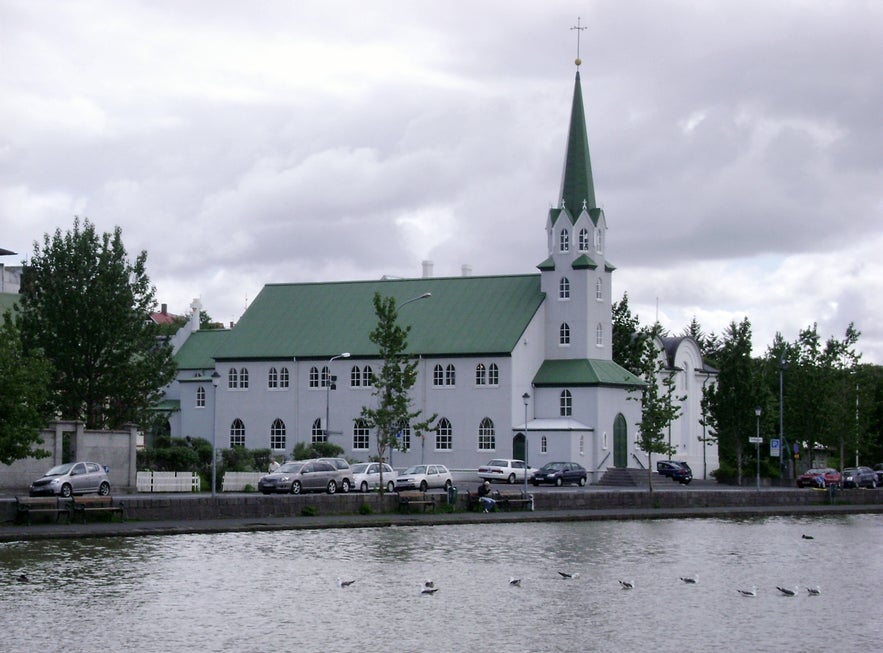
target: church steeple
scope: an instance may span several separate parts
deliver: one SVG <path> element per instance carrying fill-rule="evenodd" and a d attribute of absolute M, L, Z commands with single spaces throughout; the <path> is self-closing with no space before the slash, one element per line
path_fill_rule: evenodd
<path fill-rule="evenodd" d="M 595 209 L 596 205 L 584 110 L 579 71 L 577 69 L 569 129 L 559 203 L 561 209 L 561 203 L 575 221 L 583 210 L 584 202 L 587 210 Z"/>

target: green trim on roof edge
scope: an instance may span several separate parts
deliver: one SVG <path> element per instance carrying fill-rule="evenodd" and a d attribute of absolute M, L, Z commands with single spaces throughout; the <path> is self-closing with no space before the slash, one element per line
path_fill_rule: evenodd
<path fill-rule="evenodd" d="M 540 264 L 536 266 L 539 270 L 544 271 L 555 271 L 555 265 L 554 260 L 552 256 L 550 256 Z"/>
<path fill-rule="evenodd" d="M 639 388 L 645 385 L 644 381 L 629 371 L 612 361 L 591 359 L 570 359 L 566 360 L 545 360 L 533 379 L 533 385 L 540 387 L 574 387 L 597 386 Z"/>
<path fill-rule="evenodd" d="M 574 259 L 571 265 L 572 269 L 595 269 L 599 266 L 586 254 L 583 254 L 578 257 Z"/>

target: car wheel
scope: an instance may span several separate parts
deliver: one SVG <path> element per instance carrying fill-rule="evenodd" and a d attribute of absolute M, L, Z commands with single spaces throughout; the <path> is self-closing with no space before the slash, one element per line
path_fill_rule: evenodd
<path fill-rule="evenodd" d="M 102 496 L 106 496 L 110 494 L 110 484 L 106 482 L 102 482 L 99 487 L 98 494 Z"/>
<path fill-rule="evenodd" d="M 328 482 L 328 484 L 326 490 L 329 495 L 332 495 L 336 493 L 337 489 L 337 485 L 336 481 L 332 480 Z"/>
<path fill-rule="evenodd" d="M 584 487 L 585 486 L 587 482 L 587 478 L 584 476 L 579 479 L 579 485 L 580 487 Z"/>
<path fill-rule="evenodd" d="M 361 482 L 360 490 L 363 494 L 364 493 L 368 492 L 368 485 L 366 481 Z"/>
<path fill-rule="evenodd" d="M 556 488 L 557 487 L 561 487 L 563 484 L 563 480 L 561 477 L 557 477 L 555 481 Z"/>
<path fill-rule="evenodd" d="M 509 484 L 514 484 L 515 482 L 515 474 L 513 473 L 511 473 L 508 478 L 507 481 Z"/>
<path fill-rule="evenodd" d="M 421 480 L 419 487 L 420 491 L 424 492 L 428 489 L 428 485 L 426 481 L 424 479 L 422 482 Z"/>
<path fill-rule="evenodd" d="M 449 480 L 448 479 L 445 483 L 444 488 L 446 492 L 450 490 L 452 486 L 452 482 Z"/>
<path fill-rule="evenodd" d="M 395 488 L 395 486 L 393 482 L 391 480 L 387 485 L 387 491 L 391 493 L 394 492 Z"/>
<path fill-rule="evenodd" d="M 870 486 L 871 489 L 876 489 L 877 485 L 876 480 L 872 480 Z"/>
<path fill-rule="evenodd" d="M 292 484 L 291 489 L 291 493 L 294 494 L 301 494 L 302 490 L 302 486 L 300 481 L 294 481 Z"/>
<path fill-rule="evenodd" d="M 351 487 L 349 479 L 343 479 L 341 486 L 341 490 L 343 493 L 347 493 L 350 491 Z"/>
<path fill-rule="evenodd" d="M 72 495 L 72 487 L 66 483 L 61 486 L 60 492 L 60 496 L 67 498 Z"/>

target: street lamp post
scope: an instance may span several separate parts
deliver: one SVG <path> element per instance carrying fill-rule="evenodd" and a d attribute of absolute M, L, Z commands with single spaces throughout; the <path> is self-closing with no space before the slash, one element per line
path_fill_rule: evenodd
<path fill-rule="evenodd" d="M 326 381 L 326 405 L 324 431 L 326 443 L 329 439 L 330 434 L 329 425 L 330 401 L 330 391 L 335 377 L 331 372 L 331 363 L 335 360 L 341 358 L 350 358 L 350 352 L 344 352 L 340 354 L 332 357 L 328 360 L 328 378 Z"/>
<path fill-rule="evenodd" d="M 214 499 L 216 495 L 216 434 L 217 396 L 217 392 L 221 376 L 216 369 L 211 376 L 211 380 L 213 388 L 212 436 L 212 452 L 211 475 L 211 495 Z"/>
<path fill-rule="evenodd" d="M 525 417 L 524 422 L 524 462 L 525 466 L 524 473 L 524 498 L 526 499 L 528 495 L 527 481 L 528 467 L 529 469 L 528 460 L 528 407 L 530 396 L 526 391 L 522 396 L 524 407 L 524 413 Z"/>
<path fill-rule="evenodd" d="M 785 358 L 785 353 L 783 352 L 780 359 L 779 380 L 779 423 L 780 451 L 780 471 L 783 479 L 788 479 L 790 475 L 789 472 L 789 463 L 790 453 L 787 441 L 785 437 L 783 421 L 784 408 L 783 397 L 783 375 L 787 365 Z"/>
<path fill-rule="evenodd" d="M 757 426 L 755 443 L 756 445 L 756 488 L 759 492 L 760 486 L 760 445 L 761 437 L 760 439 L 759 421 L 762 411 L 761 407 L 755 407 L 756 422 Z"/>

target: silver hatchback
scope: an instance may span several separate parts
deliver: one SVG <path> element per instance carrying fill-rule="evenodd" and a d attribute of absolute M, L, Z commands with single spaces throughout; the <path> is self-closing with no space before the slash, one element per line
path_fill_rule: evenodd
<path fill-rule="evenodd" d="M 69 497 L 74 494 L 97 493 L 104 496 L 109 494 L 111 488 L 106 469 L 100 464 L 93 462 L 75 462 L 55 466 L 30 485 L 30 496 L 47 496 L 58 495 L 64 497 Z"/>
<path fill-rule="evenodd" d="M 259 491 L 264 494 L 283 493 L 299 494 L 309 491 L 323 491 L 333 495 L 342 485 L 344 473 L 329 462 L 318 460 L 303 461 L 287 462 L 276 471 L 260 478 L 258 484 Z"/>

